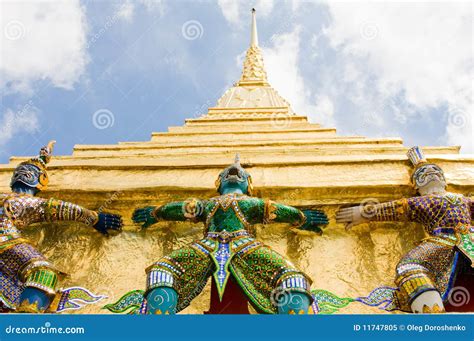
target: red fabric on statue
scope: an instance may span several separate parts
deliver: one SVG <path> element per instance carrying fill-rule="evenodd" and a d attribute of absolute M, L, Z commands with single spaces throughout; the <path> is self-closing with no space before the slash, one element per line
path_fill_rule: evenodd
<path fill-rule="evenodd" d="M 248 307 L 248 301 L 246 296 L 242 290 L 236 282 L 231 276 L 227 282 L 223 296 L 222 301 L 219 300 L 219 296 L 217 288 L 214 279 L 212 278 L 210 305 L 209 311 L 203 313 L 206 314 L 250 314 Z"/>
<path fill-rule="evenodd" d="M 452 296 L 445 303 L 445 310 L 448 312 L 474 312 L 474 269 L 469 266 L 471 265 L 465 262 L 464 266 L 458 274 L 454 283 L 452 291 Z"/>

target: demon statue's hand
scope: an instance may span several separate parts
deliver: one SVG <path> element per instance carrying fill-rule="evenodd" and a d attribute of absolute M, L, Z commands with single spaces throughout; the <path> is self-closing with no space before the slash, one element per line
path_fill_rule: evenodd
<path fill-rule="evenodd" d="M 133 212 L 132 220 L 136 223 L 141 224 L 142 228 L 146 228 L 156 223 L 158 221 L 153 213 L 156 208 L 157 207 L 151 206 L 146 206 L 148 207 L 139 208 L 135 209 L 134 214 Z"/>
<path fill-rule="evenodd" d="M 360 206 L 354 206 L 356 207 L 340 208 L 336 213 L 336 222 L 339 223 L 345 224 L 346 231 L 348 231 L 354 226 L 365 222 L 368 220 L 362 215 L 362 210 Z"/>
<path fill-rule="evenodd" d="M 320 235 L 324 234 L 322 228 L 325 228 L 328 223 L 328 219 L 326 214 L 322 211 L 318 210 L 305 210 L 303 212 L 306 218 L 305 223 L 298 228 L 301 230 L 311 231 L 316 233 Z"/>
<path fill-rule="evenodd" d="M 98 231 L 103 234 L 107 236 L 111 233 L 115 234 L 121 231 L 123 225 L 122 218 L 120 215 L 104 213 L 98 213 L 98 220 L 93 227 Z"/>

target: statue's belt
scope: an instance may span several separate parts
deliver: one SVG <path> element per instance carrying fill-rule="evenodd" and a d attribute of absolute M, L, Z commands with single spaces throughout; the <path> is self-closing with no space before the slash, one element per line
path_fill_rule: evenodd
<path fill-rule="evenodd" d="M 237 249 L 233 249 L 231 244 L 237 240 L 243 240 L 250 237 L 251 238 L 247 243 L 243 243 L 240 247 L 244 247 L 254 241 L 250 233 L 244 229 L 232 232 L 225 231 L 219 232 L 208 232 L 205 238 L 213 240 L 218 243 L 215 249 L 209 253 L 216 265 L 216 269 L 213 275 L 220 299 L 222 299 L 227 282 L 230 277 L 230 271 L 227 269 L 231 260 L 236 253 Z"/>
<path fill-rule="evenodd" d="M 457 226 L 453 227 L 437 227 L 433 229 L 432 234 L 436 236 L 440 235 L 444 235 L 449 234 L 447 235 L 464 234 L 470 234 L 474 233 L 474 227 L 469 225 L 463 224 L 458 224 Z"/>
<path fill-rule="evenodd" d="M 460 224 L 455 227 L 439 227 L 433 230 L 432 236 L 425 239 L 424 240 L 436 243 L 442 245 L 450 247 L 454 247 L 467 257 L 471 263 L 471 266 L 474 267 L 474 227 L 467 225 Z"/>
<path fill-rule="evenodd" d="M 206 234 L 206 238 L 217 240 L 221 243 L 227 243 L 233 239 L 240 237 L 251 237 L 250 233 L 248 231 L 244 230 L 237 230 L 239 231 L 230 232 L 226 231 L 218 232 L 209 232 Z"/>

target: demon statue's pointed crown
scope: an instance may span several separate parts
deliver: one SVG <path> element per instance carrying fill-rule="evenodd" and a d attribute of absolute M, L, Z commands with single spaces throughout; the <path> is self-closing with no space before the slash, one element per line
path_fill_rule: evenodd
<path fill-rule="evenodd" d="M 240 161 L 240 155 L 236 153 L 234 163 L 229 166 L 220 173 L 215 183 L 217 191 L 222 194 L 225 188 L 240 188 L 242 192 L 250 196 L 252 195 L 253 191 L 252 179 L 249 173 L 241 166 Z"/>
<path fill-rule="evenodd" d="M 53 140 L 41 149 L 39 155 L 21 163 L 15 168 L 10 185 L 12 187 L 19 185 L 25 185 L 29 187 L 37 189 L 39 191 L 43 190 L 47 187 L 49 180 L 46 169 L 52 155 L 54 144 L 57 142 Z"/>
<path fill-rule="evenodd" d="M 412 172 L 411 179 L 412 185 L 417 189 L 428 184 L 430 181 L 437 180 L 441 182 L 446 186 L 446 183 L 443 170 L 437 165 L 433 163 L 429 163 L 426 159 L 422 150 L 419 146 L 414 146 L 408 150 L 407 155 L 414 168 Z"/>

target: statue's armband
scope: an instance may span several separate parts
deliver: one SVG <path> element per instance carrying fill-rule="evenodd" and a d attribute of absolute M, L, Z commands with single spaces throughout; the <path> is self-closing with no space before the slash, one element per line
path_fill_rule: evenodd
<path fill-rule="evenodd" d="M 44 202 L 44 220 L 49 222 L 56 221 L 75 221 L 84 223 L 88 225 L 92 226 L 96 224 L 98 220 L 98 214 L 95 212 L 84 208 L 78 205 L 71 203 L 52 198 Z"/>
<path fill-rule="evenodd" d="M 197 199 L 191 199 L 181 202 L 172 202 L 156 208 L 152 213 L 157 221 L 161 220 L 176 221 L 187 221 L 185 220 L 196 222 L 201 221 L 203 217 L 204 211 L 205 202 L 201 200 Z"/>
<path fill-rule="evenodd" d="M 409 210 L 408 203 L 407 199 L 402 199 L 400 200 L 392 201 L 384 203 L 374 205 L 372 208 L 368 207 L 364 207 L 364 213 L 369 220 L 382 221 L 404 221 L 409 220 Z"/>
<path fill-rule="evenodd" d="M 264 206 L 264 224 L 267 224 L 275 222 L 283 222 L 292 224 L 296 226 L 300 226 L 304 224 L 306 220 L 304 213 L 296 208 L 289 206 L 279 204 L 270 200 L 266 200 Z"/>

